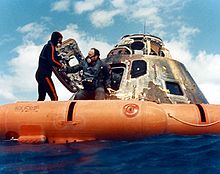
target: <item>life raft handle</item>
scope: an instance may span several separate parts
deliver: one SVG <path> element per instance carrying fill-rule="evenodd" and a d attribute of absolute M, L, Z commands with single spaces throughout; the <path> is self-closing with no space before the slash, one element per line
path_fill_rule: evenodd
<path fill-rule="evenodd" d="M 175 119 L 175 120 L 187 125 L 197 127 L 206 127 L 214 125 L 220 123 L 220 120 L 216 121 L 212 123 L 206 124 L 195 124 L 187 122 L 178 118 L 174 116 L 169 113 L 168 112 L 168 116 L 171 118 Z"/>

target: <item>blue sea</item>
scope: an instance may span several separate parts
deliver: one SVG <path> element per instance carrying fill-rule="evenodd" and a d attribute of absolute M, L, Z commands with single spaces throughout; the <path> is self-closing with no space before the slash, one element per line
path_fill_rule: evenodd
<path fill-rule="evenodd" d="M 53 144 L 39 144 L 35 145 L 25 144 L 19 144 L 14 142 L 0 141 L 0 174 L 9 173 L 29 173 L 63 173 L 86 174 L 145 174 L 149 173 L 153 174 L 157 173 L 164 174 L 195 174 L 199 173 L 204 174 L 208 173 L 213 174 L 220 174 L 220 135 L 181 136 L 173 135 L 163 135 L 159 136 L 155 136 L 136 141 L 96 141 L 68 144 L 55 145 Z"/>

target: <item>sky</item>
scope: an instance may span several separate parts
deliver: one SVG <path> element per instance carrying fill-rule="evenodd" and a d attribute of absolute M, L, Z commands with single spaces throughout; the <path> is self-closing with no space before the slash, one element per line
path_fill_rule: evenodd
<path fill-rule="evenodd" d="M 35 77 L 40 52 L 43 46 L 50 38 L 52 31 L 58 31 L 62 33 L 65 39 L 74 38 L 85 56 L 91 47 L 95 47 L 100 50 L 102 58 L 105 58 L 107 54 L 120 39 L 123 36 L 128 34 L 143 33 L 155 35 L 159 37 L 164 41 L 165 45 L 170 51 L 173 58 L 183 63 L 192 76 L 207 99 L 212 104 L 220 104 L 220 51 L 219 47 L 220 35 L 220 0 L 113 0 L 29 0 L 0 0 L 0 86 L 0 104 L 4 104 L 19 101 L 32 101 L 37 99 L 37 84 Z M 52 77 L 55 84 L 59 100 L 68 100 L 72 95 L 53 75 Z"/>

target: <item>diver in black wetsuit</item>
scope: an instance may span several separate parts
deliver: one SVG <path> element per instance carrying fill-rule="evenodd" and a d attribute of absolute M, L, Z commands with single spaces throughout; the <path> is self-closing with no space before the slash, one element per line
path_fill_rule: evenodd
<path fill-rule="evenodd" d="M 55 89 L 54 84 L 51 78 L 52 72 L 52 66 L 60 67 L 61 69 L 62 65 L 59 61 L 62 58 L 60 57 L 59 57 L 57 52 L 55 48 L 58 44 L 62 44 L 62 39 L 63 37 L 61 33 L 57 32 L 53 32 L 51 36 L 51 41 L 50 39 L 46 45 L 45 44 L 40 54 L 39 59 L 39 63 L 37 71 L 35 76 L 38 83 L 38 101 L 44 101 L 46 96 L 46 92 L 48 94 L 51 100 L 53 100 L 57 101 L 58 99 L 58 97 Z"/>

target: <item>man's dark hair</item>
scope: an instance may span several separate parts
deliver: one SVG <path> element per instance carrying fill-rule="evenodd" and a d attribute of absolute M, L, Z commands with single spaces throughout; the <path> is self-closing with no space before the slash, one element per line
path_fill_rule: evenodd
<path fill-rule="evenodd" d="M 100 54 L 99 50 L 95 48 L 90 48 L 94 50 L 94 56 L 98 56 L 99 58 Z"/>
<path fill-rule="evenodd" d="M 57 47 L 58 41 L 58 40 L 60 37 L 63 38 L 62 34 L 59 32 L 56 31 L 52 33 L 51 37 L 51 41 L 55 47 L 56 45 Z"/>

